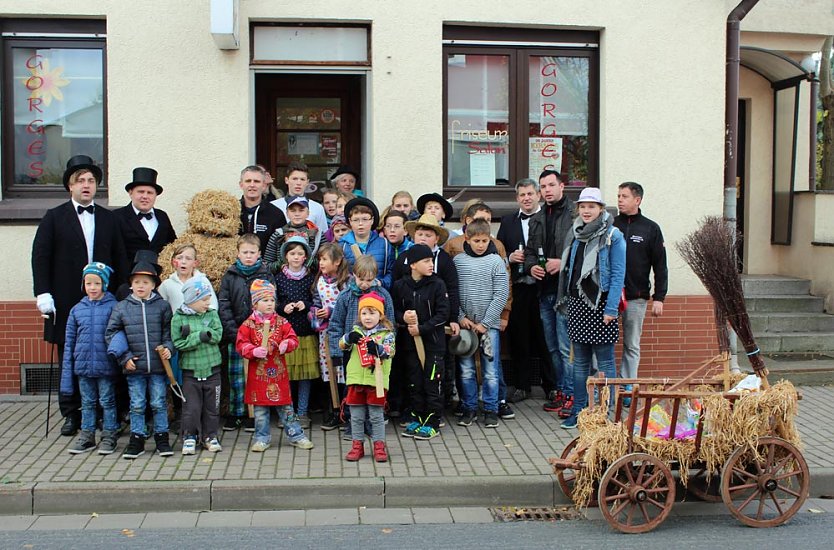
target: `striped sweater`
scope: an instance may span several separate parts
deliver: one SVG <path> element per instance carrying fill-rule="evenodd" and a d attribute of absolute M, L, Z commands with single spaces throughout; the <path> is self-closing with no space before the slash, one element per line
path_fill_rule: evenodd
<path fill-rule="evenodd" d="M 460 305 L 459 321 L 465 317 L 476 323 L 481 323 L 488 328 L 500 328 L 501 314 L 508 299 L 509 293 L 509 282 L 506 267 L 500 256 L 496 253 L 491 253 L 478 257 L 463 253 L 454 256 L 454 263 L 458 273 Z"/>

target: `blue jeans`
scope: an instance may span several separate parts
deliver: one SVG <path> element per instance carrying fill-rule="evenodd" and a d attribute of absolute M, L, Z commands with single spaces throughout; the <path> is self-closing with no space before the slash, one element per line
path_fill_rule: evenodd
<path fill-rule="evenodd" d="M 79 376 L 78 381 L 81 398 L 81 410 L 82 414 L 81 427 L 82 431 L 95 432 L 97 416 L 96 406 L 99 402 L 103 410 L 103 432 L 114 432 L 118 430 L 118 425 L 115 401 L 115 384 L 113 379 L 105 377 L 93 378 Z"/>
<path fill-rule="evenodd" d="M 483 411 L 497 413 L 498 407 L 499 382 L 500 376 L 500 362 L 495 360 L 500 352 L 500 333 L 498 329 L 487 329 L 493 348 L 493 358 L 489 358 L 482 353 L 480 346 L 476 353 L 480 353 L 481 361 Z M 463 406 L 468 411 L 477 411 L 478 405 L 478 387 L 474 355 L 460 358 L 461 374 L 461 384 L 463 392 Z"/>
<path fill-rule="evenodd" d="M 131 433 L 146 437 L 145 412 L 147 403 L 146 396 L 150 390 L 150 405 L 153 413 L 154 429 L 154 434 L 168 434 L 167 395 L 167 379 L 165 375 L 157 374 L 135 374 L 126 376 L 130 401 L 130 425 Z"/>
<path fill-rule="evenodd" d="M 638 375 L 638 371 L 640 356 L 640 343 L 643 325 L 647 307 L 647 301 L 644 299 L 634 299 L 628 301 L 628 305 L 621 315 L 622 319 L 623 337 L 623 351 L 620 372 L 622 378 L 636 378 Z"/>
<path fill-rule="evenodd" d="M 308 416 L 309 400 L 312 380 L 300 380 L 298 383 L 298 401 L 297 412 L 299 416 Z"/>
<path fill-rule="evenodd" d="M 573 342 L 574 354 L 574 402 L 571 418 L 575 418 L 588 404 L 588 396 L 586 382 L 590 372 L 592 356 L 596 358 L 598 369 L 608 378 L 612 379 L 616 378 L 616 370 L 614 348 L 614 344 L 588 344 Z M 609 407 L 613 406 L 613 395 Z"/>
<path fill-rule="evenodd" d="M 284 426 L 284 432 L 291 442 L 299 441 L 305 437 L 304 432 L 298 421 L 298 416 L 294 413 L 292 405 L 276 406 L 279 417 Z M 256 405 L 254 408 L 255 432 L 253 438 L 253 442 L 271 443 L 270 409 L 270 406 L 260 406 Z"/>
<path fill-rule="evenodd" d="M 545 382 L 556 386 L 547 390 L 553 389 L 560 390 L 567 395 L 573 395 L 573 365 L 570 361 L 570 343 L 567 326 L 567 316 L 555 310 L 557 294 L 548 294 L 540 297 L 539 306 L 546 346 L 550 359 L 549 363 L 550 375 L 545 377 Z"/>

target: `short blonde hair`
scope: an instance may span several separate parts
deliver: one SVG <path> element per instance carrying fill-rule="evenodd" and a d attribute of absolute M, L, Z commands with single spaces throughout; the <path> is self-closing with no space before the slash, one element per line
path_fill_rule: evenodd
<path fill-rule="evenodd" d="M 377 263 L 373 256 L 369 255 L 361 255 L 354 260 L 353 273 L 355 277 L 367 278 L 376 277 L 378 272 L 378 268 Z"/>

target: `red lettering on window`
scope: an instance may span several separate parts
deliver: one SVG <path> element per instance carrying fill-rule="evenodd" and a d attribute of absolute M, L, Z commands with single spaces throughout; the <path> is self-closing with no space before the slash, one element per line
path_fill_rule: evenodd
<path fill-rule="evenodd" d="M 44 161 L 36 161 L 29 164 L 29 171 L 28 175 L 33 178 L 38 178 L 42 176 L 44 172 L 42 165 Z"/>
<path fill-rule="evenodd" d="M 28 108 L 29 112 L 38 111 L 36 112 L 42 113 L 43 111 L 39 106 L 43 103 L 43 99 L 39 97 L 28 97 Z"/>
<path fill-rule="evenodd" d="M 27 150 L 28 155 L 41 155 L 45 153 L 44 141 L 40 139 L 33 141 L 28 145 Z"/>
<path fill-rule="evenodd" d="M 32 91 L 38 90 L 43 84 L 43 79 L 39 76 L 33 75 L 27 79 L 25 83 L 26 88 Z"/>
<path fill-rule="evenodd" d="M 544 126 L 539 134 L 544 137 L 556 137 L 557 135 L 556 127 L 555 123 L 549 123 Z"/>
<path fill-rule="evenodd" d="M 34 54 L 26 60 L 25 64 L 26 68 L 31 69 L 42 69 L 43 67 L 42 62 L 39 60 L 43 57 L 39 54 Z"/>
<path fill-rule="evenodd" d="M 552 103 L 542 103 L 542 117 L 548 117 L 555 118 L 555 114 L 556 104 Z"/>
<path fill-rule="evenodd" d="M 559 156 L 558 152 L 553 144 L 547 144 L 542 150 L 541 156 L 545 158 L 558 158 Z"/>
<path fill-rule="evenodd" d="M 44 132 L 43 125 L 42 127 L 43 121 L 40 119 L 36 119 L 32 121 L 27 125 L 27 132 L 33 134 L 43 134 Z"/>
<path fill-rule="evenodd" d="M 558 86 L 554 83 L 550 82 L 545 82 L 542 86 L 540 93 L 543 97 L 548 97 L 552 96 L 556 94 L 558 90 Z"/>
<path fill-rule="evenodd" d="M 557 63 L 548 63 L 543 65 L 540 73 L 542 76 L 551 76 L 555 77 L 557 72 Z"/>

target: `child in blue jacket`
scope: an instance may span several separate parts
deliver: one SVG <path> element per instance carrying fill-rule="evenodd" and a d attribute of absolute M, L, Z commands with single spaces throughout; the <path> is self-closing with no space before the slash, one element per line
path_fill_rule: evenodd
<path fill-rule="evenodd" d="M 60 390 L 62 394 L 73 394 L 73 376 L 77 377 L 82 403 L 82 415 L 81 432 L 69 449 L 69 454 L 80 454 L 96 449 L 96 405 L 100 404 L 103 411 L 103 431 L 98 452 L 101 456 L 115 452 L 118 426 L 115 398 L 115 378 L 118 374 L 117 366 L 108 356 L 104 336 L 109 318 L 116 301 L 114 296 L 106 290 L 113 270 L 102 262 L 92 262 L 82 270 L 82 283 L 86 296 L 71 309 L 67 323 Z"/>

